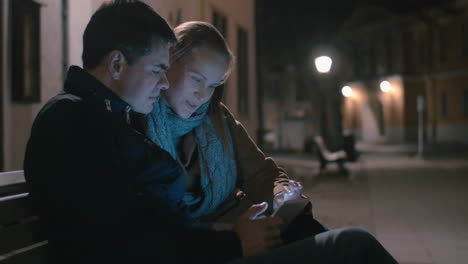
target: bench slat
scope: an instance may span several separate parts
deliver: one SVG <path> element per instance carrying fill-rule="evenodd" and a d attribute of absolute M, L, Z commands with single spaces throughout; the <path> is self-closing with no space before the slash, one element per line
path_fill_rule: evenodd
<path fill-rule="evenodd" d="M 46 240 L 44 232 L 42 232 L 40 224 L 38 219 L 31 221 L 33 222 L 20 223 L 4 228 L 0 229 L 0 255 L 3 255 L 15 250 L 27 247 L 42 241 Z"/>
<path fill-rule="evenodd" d="M 27 188 L 24 177 L 23 171 L 8 172 L 0 173 L 0 264 L 28 264 L 32 263 L 39 264 L 47 264 L 47 242 L 43 231 L 42 233 L 38 218 L 34 216 L 27 192 Z"/>
<path fill-rule="evenodd" d="M 4 172 L 0 173 L 0 187 L 17 184 L 26 182 L 25 181 L 24 172 L 21 170 L 17 171 Z"/>
<path fill-rule="evenodd" d="M 327 148 L 323 139 L 321 136 L 316 136 L 315 135 L 314 140 L 322 156 L 325 160 L 329 162 L 336 161 L 340 159 L 346 159 L 346 152 L 342 150 L 341 150 L 334 152 L 330 152 Z"/>
<path fill-rule="evenodd" d="M 26 193 L 22 193 L 24 194 L 19 194 L 6 197 L 0 197 L 0 227 L 14 223 L 28 217 L 33 216 L 31 208 L 30 201 Z"/>
<path fill-rule="evenodd" d="M 25 193 L 28 192 L 26 183 L 15 183 L 17 184 L 13 184 L 5 186 L 0 186 L 0 197 L 3 197 L 21 193 Z"/>
<path fill-rule="evenodd" d="M 20 171 L 0 172 L 0 197 L 2 197 L 15 194 L 27 192 L 27 185 L 25 180 L 24 173 L 21 169 Z"/>
<path fill-rule="evenodd" d="M 50 262 L 47 259 L 47 243 L 43 243 L 36 247 L 17 254 L 2 260 L 2 256 L 0 256 L 0 263 L 3 264 L 32 264 L 30 263 L 39 264 L 46 264 Z"/>

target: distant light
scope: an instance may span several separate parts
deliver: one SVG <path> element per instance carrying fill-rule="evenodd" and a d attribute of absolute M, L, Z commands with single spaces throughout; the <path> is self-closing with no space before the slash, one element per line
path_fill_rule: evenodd
<path fill-rule="evenodd" d="M 344 86 L 341 91 L 343 95 L 343 96 L 348 97 L 352 96 L 353 92 L 351 87 L 349 86 Z"/>
<path fill-rule="evenodd" d="M 264 140 L 267 142 L 272 143 L 274 142 L 276 137 L 274 132 L 270 132 L 272 131 L 265 133 L 264 136 Z"/>
<path fill-rule="evenodd" d="M 327 73 L 330 71 L 332 64 L 332 60 L 330 57 L 326 56 L 320 56 L 315 59 L 315 65 L 316 67 L 318 72 L 323 73 Z"/>
<path fill-rule="evenodd" d="M 382 92 L 386 93 L 391 91 L 392 88 L 390 83 L 387 81 L 382 81 L 380 84 L 380 88 Z"/>

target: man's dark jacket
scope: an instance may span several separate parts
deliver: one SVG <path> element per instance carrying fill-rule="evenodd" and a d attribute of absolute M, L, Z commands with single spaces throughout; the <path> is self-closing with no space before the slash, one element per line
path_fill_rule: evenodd
<path fill-rule="evenodd" d="M 24 165 L 25 175 L 30 188 L 33 203 L 45 225 L 48 237 L 52 261 L 60 263 L 219 263 L 241 256 L 240 241 L 234 232 L 216 232 L 198 227 L 186 216 L 183 202 L 184 180 L 181 167 L 164 151 L 156 146 L 145 136 L 129 124 L 130 106 L 87 72 L 73 65 L 69 71 L 63 92 L 50 100 L 43 108 L 35 119 L 27 148 Z"/>

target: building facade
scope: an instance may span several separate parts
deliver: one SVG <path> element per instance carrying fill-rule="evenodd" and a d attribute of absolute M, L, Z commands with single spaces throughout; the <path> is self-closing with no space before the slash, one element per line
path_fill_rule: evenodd
<path fill-rule="evenodd" d="M 412 13 L 398 14 L 378 7 L 366 6 L 357 9 L 338 35 L 336 41 L 341 50 L 342 55 L 349 63 L 350 67 L 343 74 L 342 83 L 352 88 L 352 95 L 346 98 L 343 106 L 344 120 L 344 127 L 355 132 L 362 141 L 396 143 L 416 141 L 418 137 L 418 126 L 421 118 L 424 139 L 428 142 L 468 142 L 468 90 L 468 18 L 466 1 L 460 1 L 450 4 L 422 9 Z M 421 115 L 418 109 L 418 97 L 423 101 Z M 389 89 L 381 89 L 381 84 L 386 81 Z"/>
<path fill-rule="evenodd" d="M 0 130 L 0 169 L 5 171 L 22 169 L 25 149 L 32 123 L 37 113 L 47 100 L 61 91 L 66 70 L 71 65 L 81 65 L 82 37 L 83 31 L 93 12 L 105 1 L 101 0 L 1 0 L 0 5 Z M 251 135 L 255 135 L 258 124 L 256 102 L 256 87 L 255 13 L 253 0 L 225 1 L 221 0 L 145 0 L 174 27 L 185 21 L 196 20 L 206 21 L 215 25 L 226 38 L 237 59 L 236 66 L 226 85 L 225 103 L 243 124 Z M 20 17 L 25 19 L 15 19 Z"/>

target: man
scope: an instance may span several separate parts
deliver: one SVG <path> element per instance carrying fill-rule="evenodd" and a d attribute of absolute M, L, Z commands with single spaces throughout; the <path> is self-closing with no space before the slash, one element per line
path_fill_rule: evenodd
<path fill-rule="evenodd" d="M 184 213 L 186 209 L 182 200 L 184 186 L 182 169 L 168 154 L 151 143 L 132 123 L 131 113 L 146 114 L 152 110 L 152 106 L 161 91 L 169 87 L 165 73 L 169 65 L 168 49 L 175 40 L 174 33 L 164 20 L 147 5 L 136 1 L 105 3 L 92 17 L 83 35 L 83 70 L 75 65 L 70 68 L 64 87 L 64 92 L 51 99 L 42 109 L 34 122 L 27 148 L 24 166 L 26 179 L 30 186 L 33 202 L 43 221 L 48 236 L 51 262 L 56 263 L 183 263 L 191 261 L 209 263 L 218 263 L 243 256 L 258 254 L 280 243 L 278 227 L 280 219 L 272 218 L 255 221 L 249 219 L 265 210 L 265 205 L 255 206 L 240 219 L 235 231 L 215 231 L 204 229 L 191 222 Z"/>

